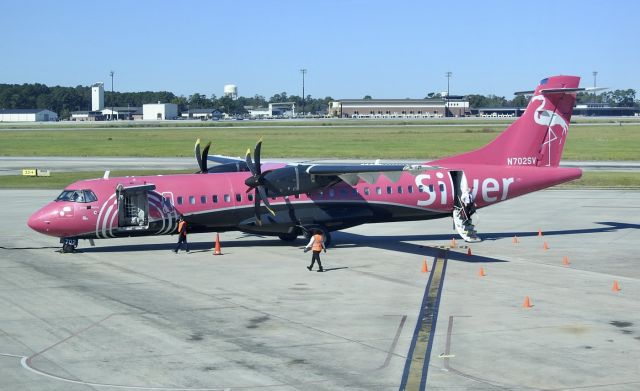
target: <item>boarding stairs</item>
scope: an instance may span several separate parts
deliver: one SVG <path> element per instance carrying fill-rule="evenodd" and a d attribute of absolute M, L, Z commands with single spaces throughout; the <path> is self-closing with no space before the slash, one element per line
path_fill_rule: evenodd
<path fill-rule="evenodd" d="M 480 242 L 483 240 L 478 237 L 472 220 L 470 216 L 466 216 L 464 208 L 456 206 L 453 211 L 453 220 L 455 228 L 459 235 L 467 242 Z M 477 217 L 477 212 L 472 215 Z"/>

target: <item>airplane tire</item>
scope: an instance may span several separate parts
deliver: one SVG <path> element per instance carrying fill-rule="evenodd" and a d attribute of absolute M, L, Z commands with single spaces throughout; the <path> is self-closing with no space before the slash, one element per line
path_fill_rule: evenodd
<path fill-rule="evenodd" d="M 298 234 L 294 232 L 295 233 L 289 233 L 279 234 L 278 236 L 280 240 L 288 242 L 291 242 L 296 240 L 298 236 Z"/>
<path fill-rule="evenodd" d="M 64 244 L 62 248 L 62 253 L 73 253 L 74 251 L 74 247 L 72 245 Z"/>

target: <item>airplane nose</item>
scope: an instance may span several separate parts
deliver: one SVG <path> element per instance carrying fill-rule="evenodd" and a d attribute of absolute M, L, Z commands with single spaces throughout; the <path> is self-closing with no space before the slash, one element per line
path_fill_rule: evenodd
<path fill-rule="evenodd" d="M 47 212 L 41 209 L 30 216 L 27 223 L 30 228 L 38 232 L 46 234 L 49 231 L 50 227 L 49 227 L 51 222 Z"/>

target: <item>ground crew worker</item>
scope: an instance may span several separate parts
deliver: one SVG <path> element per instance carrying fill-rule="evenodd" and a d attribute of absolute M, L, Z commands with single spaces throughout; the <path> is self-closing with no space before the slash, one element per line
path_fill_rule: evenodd
<path fill-rule="evenodd" d="M 179 237 L 178 241 L 177 246 L 173 252 L 177 254 L 182 245 L 182 243 L 184 243 L 186 248 L 186 252 L 189 252 L 189 248 L 187 240 L 187 224 L 182 215 L 179 218 L 178 227 L 178 231 Z"/>
<path fill-rule="evenodd" d="M 326 254 L 326 249 L 324 245 L 324 236 L 321 230 L 316 230 L 314 234 L 305 248 L 306 253 L 310 248 L 312 251 L 312 260 L 311 265 L 306 268 L 311 271 L 313 267 L 315 262 L 317 261 L 319 269 L 316 271 L 323 272 L 323 269 L 320 258 L 320 252 L 324 250 Z"/>

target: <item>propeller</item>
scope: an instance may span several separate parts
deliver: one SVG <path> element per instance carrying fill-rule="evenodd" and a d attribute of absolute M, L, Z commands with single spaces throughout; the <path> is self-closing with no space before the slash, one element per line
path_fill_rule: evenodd
<path fill-rule="evenodd" d="M 207 160 L 209 150 L 212 142 L 207 143 L 202 152 L 202 154 L 200 150 L 200 139 L 197 139 L 195 144 L 194 151 L 197 162 L 200 169 L 199 173 L 207 173 L 207 164 L 208 158 Z"/>
<path fill-rule="evenodd" d="M 261 170 L 260 155 L 262 140 L 259 140 L 254 150 L 255 165 L 253 160 L 252 162 L 250 149 L 248 149 L 245 158 L 246 163 L 252 176 L 245 180 L 245 184 L 248 186 L 247 193 L 253 189 L 255 189 L 254 200 L 254 208 L 256 219 L 258 225 L 262 224 L 260 216 L 260 202 L 262 202 L 271 215 L 276 216 L 268 200 L 266 188 L 266 181 L 264 175 Z"/>

